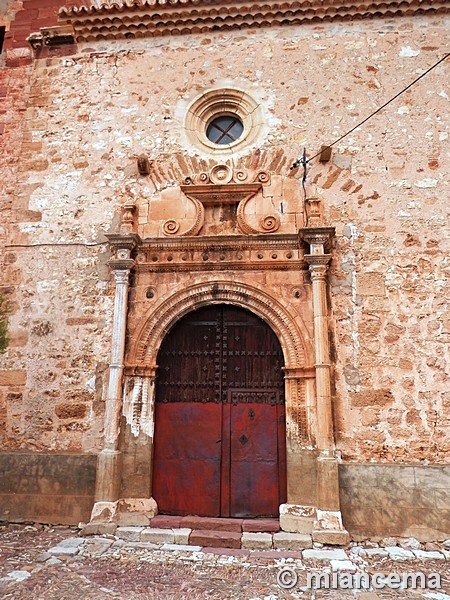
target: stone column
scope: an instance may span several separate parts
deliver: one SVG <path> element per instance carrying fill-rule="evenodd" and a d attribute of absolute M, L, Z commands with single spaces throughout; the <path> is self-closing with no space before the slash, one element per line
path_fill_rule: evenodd
<path fill-rule="evenodd" d="M 334 449 L 334 442 L 331 399 L 331 387 L 329 341 L 326 290 L 326 281 L 327 265 L 330 259 L 329 255 L 305 257 L 308 263 L 311 277 L 314 321 L 314 336 L 316 383 L 317 413 L 317 445 L 320 453 L 331 453 Z"/>
<path fill-rule="evenodd" d="M 305 260 L 308 264 L 311 277 L 314 326 L 314 336 L 316 383 L 317 445 L 318 452 L 317 465 L 317 515 L 313 531 L 313 540 L 323 543 L 344 544 L 348 542 L 349 537 L 343 526 L 340 512 L 338 463 L 335 454 L 335 448 L 331 388 L 331 363 L 330 359 L 326 279 L 328 265 L 332 256 L 325 253 L 325 246 L 334 234 L 334 229 L 325 227 L 310 227 L 300 230 L 300 236 L 310 244 L 310 253 L 305 255 Z"/>
<path fill-rule="evenodd" d="M 115 295 L 109 376 L 105 412 L 105 426 L 103 450 L 98 454 L 96 480 L 95 503 L 91 517 L 91 522 L 103 522 L 114 521 L 117 516 L 117 505 L 120 493 L 121 471 L 121 454 L 118 448 L 118 442 L 120 430 L 120 420 L 122 405 L 122 381 L 125 351 L 125 340 L 128 306 L 128 298 L 129 276 L 135 262 L 131 257 L 131 251 L 137 244 L 138 238 L 135 234 L 123 235 L 112 234 L 107 236 L 116 254 L 109 262 L 115 281 Z"/>

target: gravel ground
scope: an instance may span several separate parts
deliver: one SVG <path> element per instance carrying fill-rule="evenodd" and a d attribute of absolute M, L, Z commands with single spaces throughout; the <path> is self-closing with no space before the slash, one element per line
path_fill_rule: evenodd
<path fill-rule="evenodd" d="M 365 591 L 346 589 L 320 590 L 301 590 L 306 583 L 306 576 L 310 571 L 331 572 L 330 563 L 287 558 L 273 559 L 240 555 L 232 556 L 179 550 L 163 551 L 150 545 L 123 542 L 113 536 L 84 538 L 74 541 L 78 545 L 73 556 L 48 551 L 69 538 L 77 538 L 79 530 L 59 527 L 9 525 L 0 527 L 0 597 L 5 599 L 24 600 L 99 600 L 115 598 L 123 600 L 200 600 L 213 599 L 278 600 L 287 599 L 328 600 L 354 599 L 363 600 L 414 599 L 450 600 L 450 560 L 397 561 L 384 557 L 362 557 L 346 551 L 355 571 L 367 573 L 439 573 L 441 577 L 441 588 L 420 590 L 407 589 L 399 590 L 388 589 Z M 298 575 L 298 582 L 292 590 L 285 590 L 277 583 L 277 574 L 284 568 L 292 569 Z"/>

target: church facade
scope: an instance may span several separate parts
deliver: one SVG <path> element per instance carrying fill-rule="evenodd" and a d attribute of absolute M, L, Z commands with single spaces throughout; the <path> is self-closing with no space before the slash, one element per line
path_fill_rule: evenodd
<path fill-rule="evenodd" d="M 1 295 L 10 303 L 8 350 L 0 356 L 0 411 L 4 425 L 0 434 L 0 518 L 4 520 L 127 525 L 147 525 L 155 514 L 248 518 L 276 517 L 285 531 L 311 534 L 314 541 L 335 544 L 379 536 L 416 537 L 422 541 L 447 539 L 450 526 L 449 411 L 450 329 L 448 236 L 449 128 L 448 48 L 450 2 L 364 2 L 349 8 L 345 2 L 211 2 L 203 0 L 69 4 L 12 0 L 0 21 L 4 47 L 0 59 L 0 129 L 2 141 Z"/>

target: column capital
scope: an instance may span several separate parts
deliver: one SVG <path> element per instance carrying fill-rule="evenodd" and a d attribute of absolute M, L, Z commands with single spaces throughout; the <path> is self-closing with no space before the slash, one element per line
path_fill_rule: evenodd
<path fill-rule="evenodd" d="M 311 277 L 312 281 L 319 280 L 325 280 L 327 271 L 328 269 L 328 265 L 331 259 L 331 255 L 327 254 L 320 254 L 318 255 L 305 255 L 304 258 L 309 266 L 309 270 Z"/>
<path fill-rule="evenodd" d="M 299 239 L 309 244 L 309 255 L 324 255 L 326 246 L 329 246 L 331 241 L 335 234 L 335 227 L 307 227 L 299 230 Z"/>
<path fill-rule="evenodd" d="M 108 240 L 111 249 L 116 252 L 120 249 L 126 249 L 130 251 L 140 245 L 142 240 L 138 234 L 132 233 L 121 234 L 119 233 L 106 233 L 105 236 Z"/>
<path fill-rule="evenodd" d="M 285 379 L 314 379 L 316 375 L 315 365 L 306 367 L 291 368 L 287 367 L 283 368 L 284 373 L 285 375 Z"/>
<path fill-rule="evenodd" d="M 124 370 L 124 374 L 127 376 L 145 377 L 154 378 L 156 374 L 157 369 L 157 365 L 134 365 L 126 364 Z"/>
<path fill-rule="evenodd" d="M 133 267 L 135 263 L 134 259 L 126 258 L 120 258 L 116 259 L 112 258 L 114 259 L 109 260 L 107 264 L 111 269 L 116 280 L 117 283 L 124 278 L 128 278 L 129 272 Z"/>

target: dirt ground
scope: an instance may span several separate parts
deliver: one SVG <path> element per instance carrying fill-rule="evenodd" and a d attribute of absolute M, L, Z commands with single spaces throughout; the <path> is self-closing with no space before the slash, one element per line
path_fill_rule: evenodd
<path fill-rule="evenodd" d="M 230 599 L 255 600 L 291 600 L 302 598 L 309 600 L 340 600 L 357 598 L 361 600 L 415 599 L 450 600 L 450 561 L 436 560 L 394 561 L 384 558 L 362 560 L 358 558 L 354 562 L 360 572 L 407 573 L 420 571 L 426 574 L 437 573 L 441 574 L 441 589 L 414 590 L 410 589 L 398 590 L 387 589 L 372 591 L 348 590 L 304 590 L 307 572 L 331 570 L 328 564 L 289 558 L 271 559 L 240 555 L 235 556 L 186 551 L 163 551 L 150 545 L 126 543 L 118 544 L 113 537 L 108 541 L 103 538 L 83 538 L 78 552 L 72 556 L 50 554 L 46 552 L 64 539 L 77 537 L 79 530 L 60 527 L 10 525 L 0 527 L 0 597 L 5 599 L 24 600 L 104 600 L 114 598 L 125 600 L 183 600 Z M 282 589 L 276 579 L 281 567 L 294 569 L 300 580 L 293 590 Z"/>

